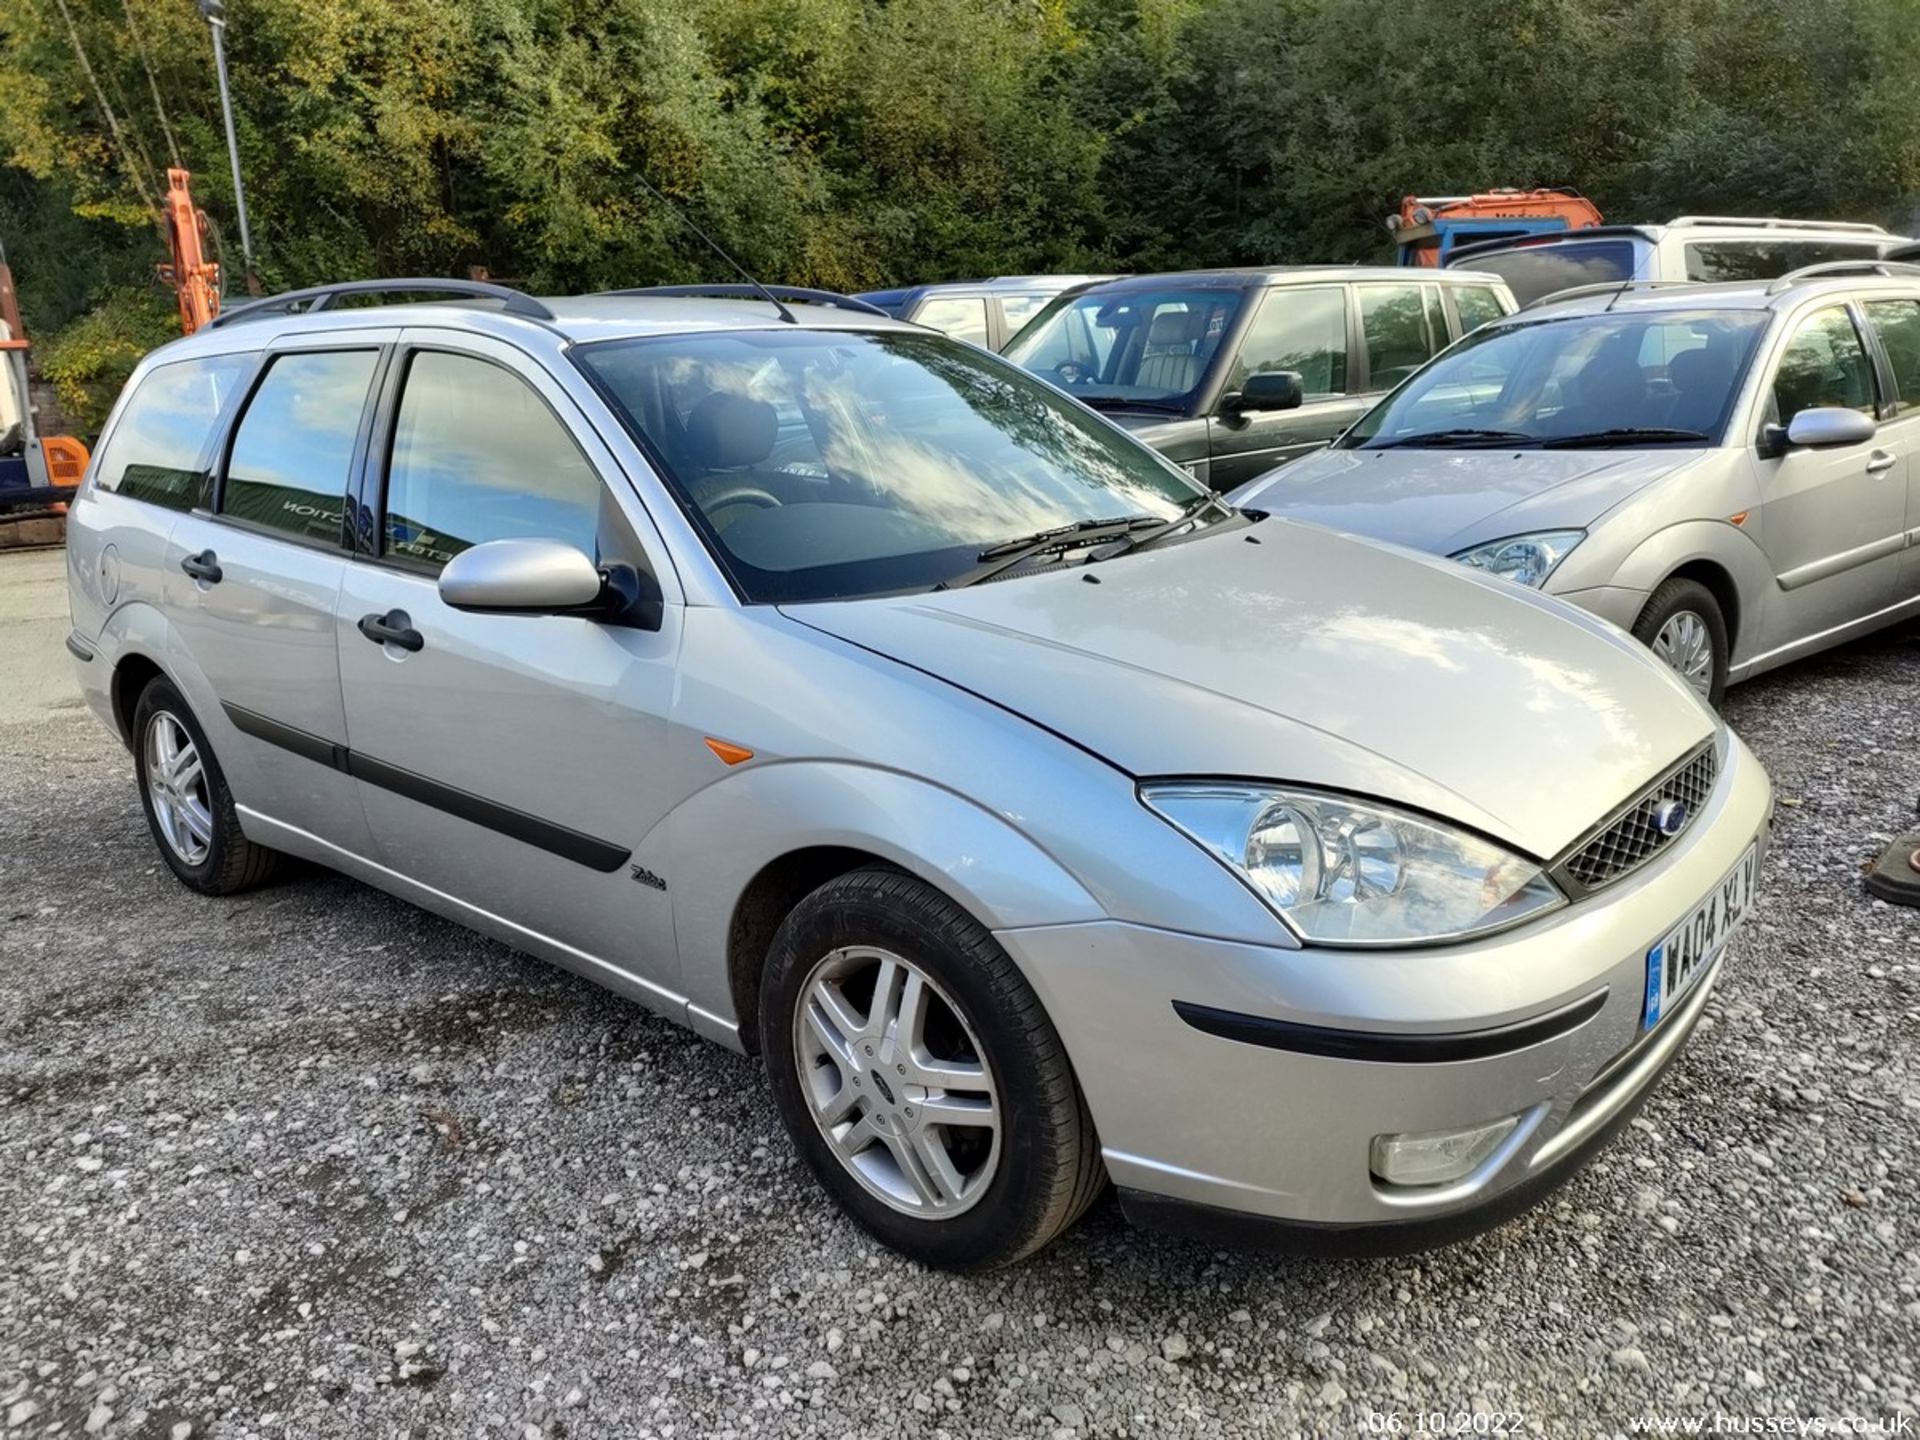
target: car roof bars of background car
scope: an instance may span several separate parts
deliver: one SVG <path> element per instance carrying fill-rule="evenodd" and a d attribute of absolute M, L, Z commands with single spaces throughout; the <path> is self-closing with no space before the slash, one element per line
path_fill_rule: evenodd
<path fill-rule="evenodd" d="M 1776 217 L 1744 217 L 1709 215 L 1682 215 L 1666 223 L 1669 228 L 1722 226 L 1852 233 L 1886 236 L 1891 235 L 1884 227 L 1866 222 L 1807 220 Z"/>
<path fill-rule="evenodd" d="M 781 301 L 827 306 L 892 319 L 882 308 L 841 293 L 817 289 L 775 285 L 765 287 L 743 283 L 716 283 L 712 284 L 683 284 L 616 289 L 597 293 L 605 296 L 740 299 L 764 299 L 768 294 Z"/>
<path fill-rule="evenodd" d="M 1779 294 L 1806 279 L 1869 275 L 1885 278 L 1903 278 L 1920 276 L 1920 264 L 1876 259 L 1861 259 L 1824 262 L 1800 268 L 1782 275 L 1769 284 L 1767 295 Z"/>
<path fill-rule="evenodd" d="M 1611 293 L 1615 299 L 1631 291 L 1694 286 L 1697 282 L 1669 279 L 1642 279 L 1636 280 L 1595 282 L 1571 287 L 1541 296 L 1519 307 L 1517 313 L 1568 300 L 1595 295 Z"/>
<path fill-rule="evenodd" d="M 484 299 L 498 302 L 505 313 L 548 322 L 555 318 L 552 311 L 539 301 L 519 291 L 487 282 L 433 277 L 402 278 L 346 281 L 285 292 L 224 311 L 209 324 L 216 328 L 231 323 L 282 315 L 311 314 L 331 308 L 336 300 L 344 296 L 387 294 L 444 294 L 465 299 Z"/>

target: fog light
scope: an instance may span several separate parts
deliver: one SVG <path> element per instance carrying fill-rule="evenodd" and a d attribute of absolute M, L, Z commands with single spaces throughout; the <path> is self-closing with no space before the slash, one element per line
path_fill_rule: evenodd
<path fill-rule="evenodd" d="M 1371 1169 L 1374 1175 L 1391 1184 L 1406 1186 L 1430 1186 L 1450 1183 L 1469 1174 L 1482 1163 L 1517 1126 L 1522 1116 L 1517 1115 L 1463 1129 L 1407 1134 L 1377 1135 L 1371 1142 Z"/>

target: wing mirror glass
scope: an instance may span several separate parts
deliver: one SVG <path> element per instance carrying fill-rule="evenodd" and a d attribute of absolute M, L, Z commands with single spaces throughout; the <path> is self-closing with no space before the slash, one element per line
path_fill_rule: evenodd
<path fill-rule="evenodd" d="M 1855 445 L 1872 440 L 1877 432 L 1877 424 L 1873 418 L 1851 408 L 1822 406 L 1802 409 L 1793 416 L 1786 429 L 1785 440 L 1789 448 L 1822 448 Z"/>
<path fill-rule="evenodd" d="M 1230 413 L 1289 410 L 1297 408 L 1303 403 L 1304 393 L 1301 373 L 1292 371 L 1261 371 L 1247 376 L 1240 390 L 1226 397 L 1222 407 Z"/>

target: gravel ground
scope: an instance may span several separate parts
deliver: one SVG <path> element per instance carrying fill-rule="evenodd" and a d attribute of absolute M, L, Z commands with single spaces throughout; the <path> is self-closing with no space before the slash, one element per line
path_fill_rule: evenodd
<path fill-rule="evenodd" d="M 319 871 L 226 903 L 195 899 L 161 868 L 139 815 L 128 756 L 67 696 L 0 710 L 0 855 L 0 1435 L 206 1436 L 1107 1436 L 1332 1434 L 1367 1430 L 1369 1413 L 1509 1416 L 1545 1435 L 1629 1433 L 1640 1416 L 1856 1415 L 1894 1426 L 1920 1403 L 1920 1207 L 1913 1174 L 1920 1135 L 1920 916 L 1866 899 L 1860 860 L 1913 815 L 1920 642 L 1907 633 L 1856 647 L 1736 691 L 1731 715 L 1773 772 L 1783 803 L 1762 904 L 1690 1048 L 1630 1131 L 1545 1206 L 1488 1237 L 1426 1258 L 1341 1263 L 1232 1254 L 1129 1229 L 1106 1201 L 1056 1248 L 1016 1271 L 977 1279 L 930 1273 L 880 1251 L 834 1214 L 790 1155 L 755 1063 L 718 1050 L 577 979 Z M 0 690 L 53 664 L 63 617 L 0 626 Z"/>

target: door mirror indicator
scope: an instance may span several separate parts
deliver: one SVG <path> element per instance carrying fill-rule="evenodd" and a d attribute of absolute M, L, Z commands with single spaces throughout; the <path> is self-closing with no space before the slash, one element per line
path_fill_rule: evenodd
<path fill-rule="evenodd" d="M 1795 414 L 1786 428 L 1784 437 L 1786 448 L 1827 448 L 1862 444 L 1874 439 L 1878 426 L 1873 418 L 1853 409 L 1821 406 L 1804 409 Z"/>
<path fill-rule="evenodd" d="M 1304 402 L 1304 391 L 1301 373 L 1293 371 L 1263 371 L 1248 375 L 1241 389 L 1224 397 L 1221 406 L 1223 412 L 1233 414 L 1296 409 Z"/>

